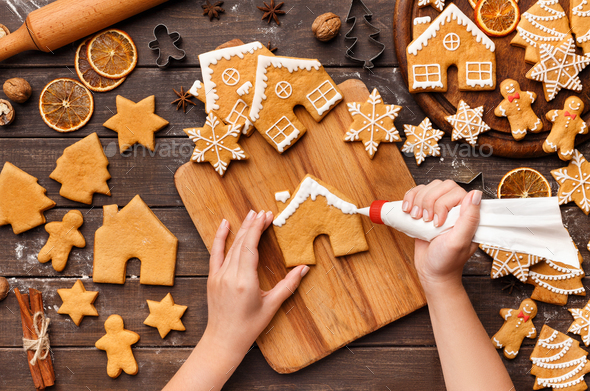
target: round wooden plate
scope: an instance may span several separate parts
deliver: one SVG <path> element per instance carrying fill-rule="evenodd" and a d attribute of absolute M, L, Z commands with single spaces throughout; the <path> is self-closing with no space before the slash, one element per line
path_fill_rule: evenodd
<path fill-rule="evenodd" d="M 439 128 L 449 134 L 452 132 L 452 126 L 445 120 L 446 116 L 455 114 L 458 103 L 462 99 L 473 108 L 484 105 L 484 120 L 492 129 L 479 136 L 478 145 L 492 147 L 494 155 L 515 158 L 525 158 L 545 156 L 542 145 L 551 127 L 551 123 L 545 119 L 545 113 L 554 109 L 563 109 L 564 100 L 571 95 L 577 95 L 584 101 L 585 107 L 583 117 L 587 122 L 590 117 L 590 65 L 578 75 L 584 85 L 583 91 L 578 93 L 570 90 L 562 89 L 553 101 L 547 102 L 544 97 L 542 83 L 527 79 L 524 74 L 533 66 L 524 62 L 525 49 L 509 45 L 516 31 L 503 38 L 492 38 L 496 48 L 496 91 L 466 92 L 457 90 L 457 70 L 453 65 L 448 72 L 448 91 L 444 93 L 418 93 L 413 95 L 416 101 L 426 114 Z M 511 78 L 519 82 L 522 90 L 534 91 L 538 97 L 532 107 L 537 115 L 544 123 L 544 131 L 536 134 L 530 133 L 521 141 L 515 141 L 511 135 L 508 120 L 504 117 L 496 117 L 493 112 L 495 108 L 503 99 L 499 91 L 500 82 L 507 78 Z M 397 0 L 395 9 L 393 25 L 395 52 L 407 86 L 407 75 L 406 48 L 414 38 L 412 32 L 414 17 L 430 16 L 433 21 L 440 13 L 430 6 L 418 8 L 416 0 Z M 474 12 L 467 0 L 454 0 L 453 2 L 469 17 L 473 20 Z M 537 1 L 533 0 L 519 0 L 519 6 L 523 14 Z M 590 138 L 590 134 L 576 136 L 576 145 Z M 569 16 L 569 1 L 560 0 L 560 4 Z M 582 51 L 577 47 L 577 53 L 582 55 Z"/>

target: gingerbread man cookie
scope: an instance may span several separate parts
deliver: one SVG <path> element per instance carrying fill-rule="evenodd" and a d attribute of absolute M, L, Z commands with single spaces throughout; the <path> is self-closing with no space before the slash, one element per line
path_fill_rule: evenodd
<path fill-rule="evenodd" d="M 132 351 L 131 346 L 139 341 L 140 335 L 124 328 L 124 322 L 122 317 L 118 315 L 111 315 L 104 323 L 106 334 L 95 343 L 95 347 L 101 350 L 106 350 L 108 362 L 107 365 L 107 374 L 112 378 L 118 377 L 122 371 L 130 375 L 134 375 L 138 373 L 138 366 Z"/>
<path fill-rule="evenodd" d="M 45 245 L 38 254 L 38 262 L 45 263 L 52 259 L 52 266 L 56 271 L 61 272 L 65 267 L 71 250 L 73 246 L 81 248 L 85 247 L 85 240 L 82 234 L 78 229 L 83 223 L 83 218 L 82 213 L 76 210 L 71 210 L 63 218 L 62 222 L 52 222 L 45 225 L 45 229 L 50 235 Z"/>
<path fill-rule="evenodd" d="M 509 359 L 515 358 L 518 353 L 524 337 L 533 339 L 536 338 L 537 332 L 532 321 L 537 313 L 537 307 L 535 302 L 531 299 L 524 299 L 521 303 L 518 309 L 504 308 L 500 310 L 500 315 L 504 318 L 505 322 L 498 332 L 492 337 L 492 341 L 497 349 L 504 348 L 504 356 Z"/>
<path fill-rule="evenodd" d="M 551 131 L 543 145 L 543 150 L 548 153 L 557 152 L 561 160 L 567 161 L 572 159 L 574 152 L 575 138 L 577 134 L 584 134 L 588 133 L 588 128 L 585 122 L 581 117 L 584 108 L 584 104 L 582 100 L 576 96 L 571 96 L 565 101 L 563 110 L 551 110 L 546 114 L 546 118 L 553 123 Z"/>
<path fill-rule="evenodd" d="M 507 117 L 510 124 L 512 135 L 515 140 L 521 140 L 527 133 L 527 129 L 534 133 L 542 131 L 543 127 L 541 119 L 537 117 L 531 107 L 536 99 L 536 93 L 529 91 L 522 91 L 518 82 L 512 79 L 506 79 L 500 85 L 500 91 L 504 99 L 494 110 L 494 114 L 499 117 Z"/>

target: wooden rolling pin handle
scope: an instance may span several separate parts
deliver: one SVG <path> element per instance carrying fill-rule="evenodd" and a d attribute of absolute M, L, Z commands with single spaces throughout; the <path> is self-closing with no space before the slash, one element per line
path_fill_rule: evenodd
<path fill-rule="evenodd" d="M 0 62 L 19 53 L 25 51 L 38 49 L 30 35 L 25 23 L 21 27 L 12 33 L 0 39 Z"/>

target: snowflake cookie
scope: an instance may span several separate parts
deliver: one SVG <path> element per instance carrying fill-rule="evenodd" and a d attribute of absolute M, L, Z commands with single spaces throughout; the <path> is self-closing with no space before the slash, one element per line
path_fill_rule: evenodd
<path fill-rule="evenodd" d="M 581 117 L 584 108 L 584 104 L 582 100 L 576 96 L 572 96 L 565 101 L 563 110 L 551 110 L 546 114 L 546 118 L 553 123 L 551 131 L 543 145 L 543 150 L 548 153 L 557 152 L 561 160 L 571 160 L 574 152 L 575 138 L 577 134 L 584 134 L 588 133 L 588 128 L 585 122 Z"/>
<path fill-rule="evenodd" d="M 542 131 L 543 127 L 543 123 L 532 110 L 531 105 L 536 101 L 536 93 L 529 91 L 522 91 L 518 82 L 512 79 L 505 79 L 500 85 L 500 92 L 504 98 L 501 102 L 495 109 L 494 114 L 499 117 L 507 117 L 511 128 L 511 132 L 514 139 L 518 141 L 525 137 L 528 129 L 534 133 Z"/>
<path fill-rule="evenodd" d="M 418 7 L 421 8 L 431 5 L 434 8 L 440 12 L 442 12 L 444 8 L 445 4 L 445 0 L 419 0 L 418 3 Z"/>
<path fill-rule="evenodd" d="M 534 339 L 537 335 L 536 329 L 533 323 L 533 319 L 537 313 L 537 304 L 532 300 L 528 298 L 522 301 L 518 309 L 506 308 L 502 308 L 499 313 L 504 320 L 504 323 L 498 332 L 492 337 L 492 341 L 496 349 L 503 349 L 504 356 L 509 359 L 513 359 L 517 356 L 524 338 Z"/>
<path fill-rule="evenodd" d="M 494 246 L 491 246 L 480 244 L 480 249 L 493 258 L 493 263 L 491 271 L 491 278 L 494 279 L 502 277 L 507 275 L 512 274 L 525 284 L 529 274 L 529 268 L 539 262 L 541 258 L 537 256 L 521 253 L 515 251 Z"/>
<path fill-rule="evenodd" d="M 578 75 L 590 62 L 590 57 L 580 56 L 575 53 L 575 44 L 573 39 L 569 38 L 561 43 L 558 47 L 550 44 L 541 44 L 539 48 L 540 58 L 539 62 L 527 72 L 526 77 L 543 83 L 544 94 L 547 101 L 551 101 L 562 88 L 573 90 L 578 92 L 582 91 L 583 87 Z"/>
<path fill-rule="evenodd" d="M 573 315 L 574 321 L 568 329 L 568 331 L 581 336 L 583 341 L 586 346 L 590 346 L 590 332 L 589 334 L 590 326 L 590 301 L 582 308 L 572 308 L 567 310 Z"/>
<path fill-rule="evenodd" d="M 558 169 L 552 170 L 551 173 L 554 178 L 560 185 L 557 196 L 560 204 L 565 204 L 574 201 L 583 211 L 587 216 L 590 212 L 590 164 L 578 150 L 574 150 L 573 157 L 568 166 Z"/>
<path fill-rule="evenodd" d="M 477 143 L 478 135 L 491 129 L 482 119 L 483 113 L 483 105 L 473 109 L 462 100 L 460 100 L 456 115 L 444 117 L 453 127 L 452 136 L 452 140 L 456 141 L 460 139 L 465 139 L 471 146 L 475 146 Z"/>
<path fill-rule="evenodd" d="M 433 129 L 432 124 L 429 118 L 425 118 L 420 124 L 419 126 L 407 125 L 409 124 L 404 125 L 404 131 L 407 138 L 402 148 L 402 152 L 414 154 L 418 166 L 424 161 L 426 156 L 440 156 L 440 148 L 437 142 L 443 137 L 444 132 L 437 129 Z"/>
<path fill-rule="evenodd" d="M 371 159 L 374 157 L 378 147 L 381 142 L 397 142 L 401 141 L 399 133 L 395 127 L 394 122 L 402 107 L 401 106 L 384 104 L 382 99 L 377 89 L 374 89 L 365 103 L 357 103 L 359 102 L 348 103 L 348 108 L 349 112 L 353 118 L 353 122 L 350 127 L 345 136 L 345 141 L 351 142 L 356 141 L 362 141 Z"/>
<path fill-rule="evenodd" d="M 222 122 L 211 112 L 207 117 L 205 126 L 201 128 L 188 128 L 183 130 L 195 144 L 195 148 L 191 160 L 199 163 L 206 161 L 210 162 L 219 175 L 223 176 L 231 160 L 244 160 L 248 158 L 246 154 L 238 143 L 240 137 L 242 125 L 226 125 Z"/>

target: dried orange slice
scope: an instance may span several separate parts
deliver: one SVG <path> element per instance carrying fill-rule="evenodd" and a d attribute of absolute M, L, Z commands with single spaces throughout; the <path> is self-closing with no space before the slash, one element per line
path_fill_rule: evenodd
<path fill-rule="evenodd" d="M 125 79 L 125 77 L 118 79 L 112 79 L 103 77 L 96 73 L 88 62 L 87 51 L 89 39 L 83 41 L 77 48 L 75 60 L 75 66 L 77 74 L 81 82 L 90 90 L 98 92 L 104 92 L 109 91 L 119 86 Z"/>
<path fill-rule="evenodd" d="M 539 172 L 531 168 L 522 167 L 510 171 L 503 177 L 498 187 L 497 198 L 521 198 L 544 197 L 551 197 L 551 188 L 549 183 L 545 177 Z"/>
<path fill-rule="evenodd" d="M 137 63 L 137 49 L 133 41 L 128 34 L 120 30 L 115 29 L 111 29 L 102 32 L 91 38 L 88 44 L 88 61 L 92 68 L 101 76 L 113 79 L 118 79 L 127 76 L 135 67 Z"/>
<path fill-rule="evenodd" d="M 47 84 L 40 94 L 39 107 L 42 119 L 51 128 L 59 132 L 71 132 L 79 129 L 85 125 L 89 120 L 93 113 L 94 105 L 92 94 L 85 86 L 76 80 L 68 78 L 60 78 L 54 80 Z"/>
<path fill-rule="evenodd" d="M 494 37 L 501 37 L 509 34 L 516 29 L 520 19 L 520 10 L 515 0 L 479 0 L 475 7 L 475 23 L 488 35 Z"/>

